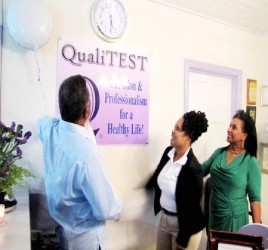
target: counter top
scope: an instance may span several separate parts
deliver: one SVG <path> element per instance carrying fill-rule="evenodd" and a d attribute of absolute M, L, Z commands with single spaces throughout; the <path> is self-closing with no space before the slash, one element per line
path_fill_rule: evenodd
<path fill-rule="evenodd" d="M 0 250 L 31 250 L 30 216 L 29 207 L 29 194 L 28 190 L 14 190 L 14 195 L 18 202 L 16 206 L 15 210 L 5 214 L 5 224 L 0 227 Z"/>

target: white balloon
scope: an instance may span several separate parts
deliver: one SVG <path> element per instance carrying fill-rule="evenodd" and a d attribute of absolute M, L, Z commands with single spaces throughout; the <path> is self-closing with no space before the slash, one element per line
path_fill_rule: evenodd
<path fill-rule="evenodd" d="M 35 50 L 42 46 L 46 44 L 50 37 L 52 33 L 53 27 L 53 21 L 52 16 L 49 10 L 42 0 L 13 0 L 10 5 L 8 9 L 7 18 L 7 23 L 10 33 L 14 40 L 22 46 L 28 49 Z"/>

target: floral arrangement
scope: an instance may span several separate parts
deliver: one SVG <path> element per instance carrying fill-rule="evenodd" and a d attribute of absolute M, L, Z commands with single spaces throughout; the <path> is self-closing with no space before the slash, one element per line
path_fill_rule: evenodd
<path fill-rule="evenodd" d="M 12 186 L 18 186 L 23 187 L 26 183 L 25 178 L 33 177 L 29 170 L 28 170 L 16 165 L 15 163 L 17 160 L 22 158 L 22 151 L 20 145 L 26 144 L 32 133 L 29 131 L 23 134 L 23 126 L 19 124 L 20 125 L 16 125 L 13 121 L 10 127 L 5 126 L 0 120 L 0 191 L 5 192 L 9 197 L 13 197 Z"/>

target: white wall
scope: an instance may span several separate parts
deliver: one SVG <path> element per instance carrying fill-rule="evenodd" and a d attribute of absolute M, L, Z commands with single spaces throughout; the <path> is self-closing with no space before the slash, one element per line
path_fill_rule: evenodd
<path fill-rule="evenodd" d="M 115 223 L 109 221 L 107 232 L 109 249 L 119 250 L 128 249 L 153 249 L 155 238 L 154 226 L 157 222 L 153 214 L 151 205 L 141 187 L 149 175 L 155 168 L 165 147 L 169 144 L 170 134 L 175 122 L 183 113 L 183 103 L 184 59 L 190 59 L 242 70 L 243 74 L 242 108 L 246 107 L 246 78 L 258 80 L 257 126 L 258 132 L 262 133 L 265 121 L 268 117 L 267 107 L 260 107 L 260 85 L 267 85 L 268 80 L 267 69 L 268 38 L 204 19 L 181 11 L 146 0 L 122 0 L 128 12 L 128 25 L 126 33 L 115 45 L 146 50 L 150 53 L 150 104 L 149 127 L 149 145 L 145 146 L 133 145 L 121 145 L 101 146 L 110 178 L 116 190 L 125 203 L 125 215 L 122 221 Z M 43 192 L 43 171 L 42 148 L 36 133 L 36 121 L 42 114 L 44 101 L 42 97 L 41 87 L 37 80 L 37 67 L 33 52 L 20 47 L 11 37 L 7 29 L 6 16 L 10 0 L 3 0 L 3 18 L 4 34 L 1 97 L 1 120 L 8 124 L 13 120 L 24 125 L 25 130 L 31 130 L 33 135 L 28 144 L 23 147 L 23 157 L 22 164 L 32 170 L 37 177 L 32 183 L 32 192 Z M 55 105 L 55 93 L 57 50 L 57 42 L 59 37 L 84 39 L 95 43 L 101 41 L 94 32 L 90 23 L 90 9 L 94 0 L 67 0 L 63 1 L 45 0 L 53 14 L 54 20 L 54 30 L 51 38 L 46 45 L 38 50 L 37 56 L 49 111 L 53 114 Z M 268 224 L 268 217 L 264 213 L 267 209 L 267 174 L 263 178 L 263 197 L 264 201 L 263 214 L 263 222 Z"/>
<path fill-rule="evenodd" d="M 266 142 L 268 143 L 268 139 L 266 135 L 265 136 L 264 127 L 266 122 L 267 124 L 268 120 L 268 107 L 266 106 L 264 107 L 260 105 L 260 96 L 258 99 L 259 101 L 257 118 L 258 120 L 257 126 L 258 138 L 259 141 Z M 263 174 L 262 177 L 262 215 L 263 223 L 267 225 L 268 223 L 268 212 L 267 214 L 268 208 L 268 197 L 267 193 L 268 187 L 268 174 Z M 267 76 L 267 70 L 265 70 L 268 64 L 268 39 L 267 35 L 264 39 L 265 49 L 264 47 L 263 54 L 264 59 L 263 63 L 259 64 L 260 67 L 265 76 L 262 83 L 263 87 L 268 85 Z M 259 95 L 261 91 L 259 88 Z"/>

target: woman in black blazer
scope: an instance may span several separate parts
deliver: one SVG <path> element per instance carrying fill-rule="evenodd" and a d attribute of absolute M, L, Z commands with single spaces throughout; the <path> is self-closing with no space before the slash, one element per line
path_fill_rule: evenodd
<path fill-rule="evenodd" d="M 146 185 L 147 189 L 155 188 L 154 210 L 156 214 L 161 211 L 161 217 L 157 237 L 157 250 L 175 250 L 187 248 L 188 243 L 191 236 L 201 231 L 205 226 L 205 220 L 201 206 L 201 200 L 203 193 L 203 177 L 200 164 L 196 158 L 191 147 L 192 143 L 197 140 L 202 133 L 207 131 L 208 123 L 205 113 L 192 111 L 185 114 L 177 121 L 173 130 L 170 145 L 164 152 L 155 172 Z"/>

